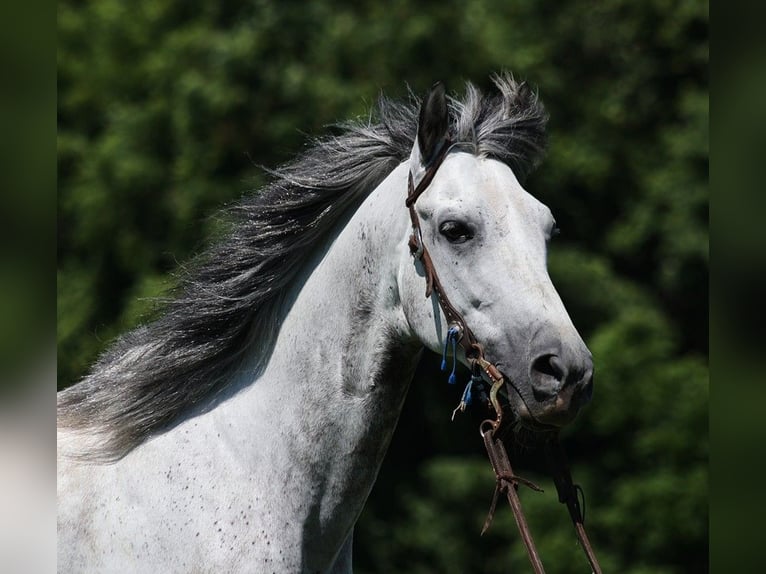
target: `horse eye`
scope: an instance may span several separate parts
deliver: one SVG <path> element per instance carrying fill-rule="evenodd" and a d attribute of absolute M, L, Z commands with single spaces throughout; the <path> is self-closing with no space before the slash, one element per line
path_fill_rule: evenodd
<path fill-rule="evenodd" d="M 439 228 L 440 233 L 449 241 L 452 243 L 462 243 L 474 237 L 473 231 L 465 224 L 454 220 L 450 220 L 441 224 Z"/>

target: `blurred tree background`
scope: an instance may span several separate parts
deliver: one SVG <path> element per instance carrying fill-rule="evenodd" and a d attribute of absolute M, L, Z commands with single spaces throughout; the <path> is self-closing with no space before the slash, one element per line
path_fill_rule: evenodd
<path fill-rule="evenodd" d="M 700 0 L 598 1 L 577 0 L 372 1 L 170 0 L 62 0 L 58 5 L 58 183 L 58 339 L 59 389 L 75 382 L 115 335 L 136 325 L 152 311 L 152 300 L 172 284 L 172 269 L 201 250 L 217 225 L 211 216 L 221 206 L 257 188 L 265 176 L 255 165 L 275 166 L 300 152 L 310 135 L 322 135 L 327 124 L 366 115 L 382 89 L 389 96 L 406 97 L 408 85 L 420 94 L 438 78 L 459 93 L 466 79 L 487 87 L 489 74 L 506 68 L 538 88 L 551 116 L 549 157 L 525 187 L 551 207 L 563 232 L 551 246 L 550 272 L 575 322 L 595 355 L 596 385 L 594 401 L 563 436 L 575 477 L 586 491 L 588 528 L 605 571 L 629 573 L 696 573 L 708 571 L 708 68 L 708 3 Z M 460 390 L 448 387 L 430 354 L 421 364 L 383 470 L 356 530 L 355 561 L 358 572 L 524 572 L 530 569 L 508 508 L 500 508 L 489 534 L 478 537 L 494 484 L 474 420 L 448 421 Z M 521 492 L 543 560 L 552 574 L 587 572 L 566 513 L 537 453 L 521 448 L 514 456 L 517 471 L 545 486 L 546 493 Z"/>

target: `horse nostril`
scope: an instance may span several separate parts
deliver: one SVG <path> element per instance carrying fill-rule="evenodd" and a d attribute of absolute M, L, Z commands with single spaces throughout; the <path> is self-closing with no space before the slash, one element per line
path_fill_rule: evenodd
<path fill-rule="evenodd" d="M 545 375 L 552 377 L 558 381 L 561 381 L 565 378 L 566 370 L 559 358 L 555 355 L 549 354 L 538 357 L 533 363 L 532 370 Z"/>
<path fill-rule="evenodd" d="M 543 401 L 556 395 L 567 375 L 567 370 L 558 356 L 551 354 L 545 354 L 535 359 L 532 364 L 530 373 L 533 392 L 537 400 Z"/>

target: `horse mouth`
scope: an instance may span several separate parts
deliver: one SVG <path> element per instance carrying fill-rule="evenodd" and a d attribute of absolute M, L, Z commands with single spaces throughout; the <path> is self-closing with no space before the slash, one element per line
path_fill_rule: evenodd
<path fill-rule="evenodd" d="M 573 409 L 568 397 L 556 396 L 548 400 L 542 401 L 537 400 L 533 397 L 526 398 L 513 380 L 504 373 L 503 374 L 508 392 L 508 404 L 512 413 L 514 421 L 522 427 L 533 432 L 548 432 L 560 429 L 573 421 L 579 411 L 579 407 Z"/>

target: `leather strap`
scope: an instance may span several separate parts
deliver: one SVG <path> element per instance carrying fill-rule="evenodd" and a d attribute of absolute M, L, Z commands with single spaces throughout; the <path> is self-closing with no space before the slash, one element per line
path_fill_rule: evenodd
<path fill-rule="evenodd" d="M 503 491 L 506 495 L 535 574 L 544 574 L 544 569 L 523 512 L 517 492 L 518 485 L 522 484 L 534 490 L 543 492 L 537 485 L 514 474 L 504 444 L 490 420 L 483 422 L 480 428 L 489 459 L 496 476 L 496 485 L 488 515 L 482 530 L 482 535 L 489 527 L 493 519 L 498 496 Z M 580 545 L 587 558 L 593 574 L 603 574 L 584 527 L 584 517 L 578 496 L 581 489 L 573 483 L 570 471 L 562 448 L 556 436 L 546 441 L 545 448 L 560 502 L 567 506 Z"/>
<path fill-rule="evenodd" d="M 574 484 L 563 449 L 557 438 L 557 436 L 546 442 L 546 454 L 552 469 L 554 482 L 558 493 L 559 501 L 567 506 L 579 541 L 594 574 L 602 574 L 600 566 L 591 545 L 584 527 L 584 514 L 578 498 L 578 492 L 582 492 L 579 486 Z"/>
<path fill-rule="evenodd" d="M 484 358 L 484 351 L 462 315 L 450 301 L 439 278 L 428 250 L 423 242 L 420 221 L 415 208 L 416 201 L 428 187 L 451 147 L 449 140 L 444 140 L 439 153 L 427 167 L 424 176 L 415 187 L 411 171 L 408 180 L 408 194 L 405 204 L 409 211 L 412 227 L 412 233 L 409 240 L 410 253 L 422 263 L 426 280 L 426 299 L 436 292 L 438 302 L 447 320 L 448 325 L 456 325 L 459 330 L 458 343 L 464 351 L 467 359 L 474 372 L 481 371 L 487 376 L 495 391 L 492 395 L 492 405 L 498 416 L 502 418 L 502 410 L 495 398 L 497 389 L 503 384 L 504 378 L 498 369 Z"/>
<path fill-rule="evenodd" d="M 409 241 L 410 252 L 422 262 L 426 279 L 426 299 L 435 291 L 441 308 L 449 324 L 457 324 L 461 331 L 461 336 L 458 342 L 465 351 L 468 357 L 476 357 L 483 356 L 483 352 L 475 347 L 477 340 L 460 313 L 452 304 L 445 292 L 434 266 L 428 250 L 423 243 L 421 226 L 415 207 L 415 203 L 422 193 L 427 189 L 450 148 L 448 141 L 441 146 L 441 152 L 427 168 L 423 177 L 415 188 L 411 171 L 408 180 L 408 194 L 405 204 L 408 208 L 412 225 L 412 234 Z"/>
<path fill-rule="evenodd" d="M 482 530 L 482 534 L 488 529 L 494 514 L 494 509 L 499 493 L 504 492 L 513 511 L 514 517 L 526 549 L 530 561 L 536 574 L 546 574 L 523 512 L 517 490 L 520 479 L 514 475 L 506 450 L 501 439 L 495 437 L 496 428 L 490 427 L 482 435 L 489 459 L 495 472 L 497 481 L 490 512 Z M 538 491 L 543 491 L 539 487 L 528 481 L 522 481 L 527 485 Z"/>

